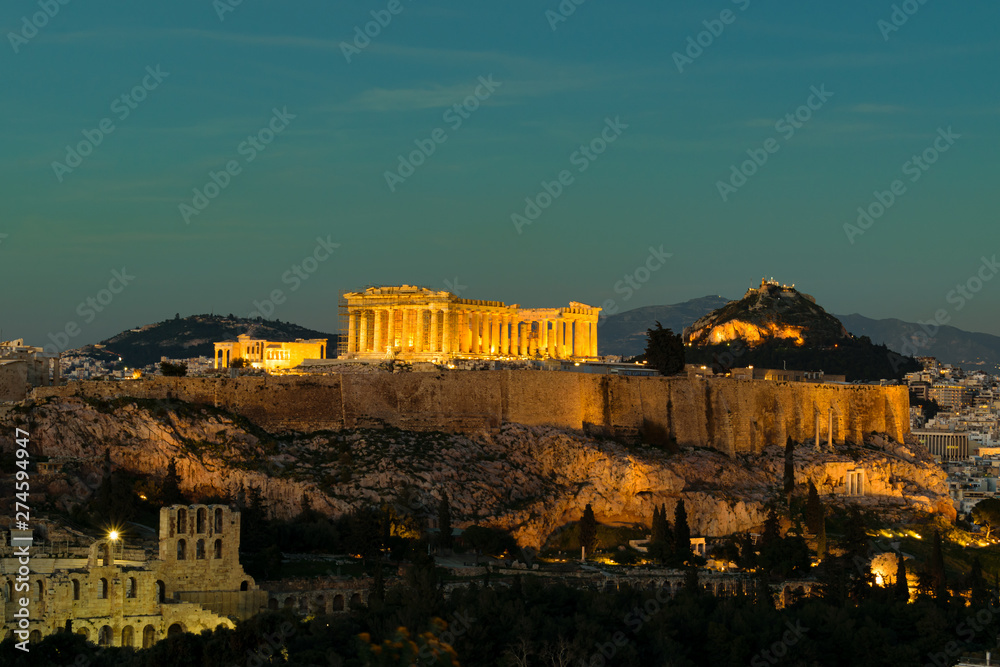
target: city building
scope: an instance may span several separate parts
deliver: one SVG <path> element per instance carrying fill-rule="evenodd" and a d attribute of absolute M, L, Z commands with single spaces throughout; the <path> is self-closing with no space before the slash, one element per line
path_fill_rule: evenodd
<path fill-rule="evenodd" d="M 378 359 L 393 358 L 418 361 L 443 361 L 454 358 L 495 359 L 521 359 L 544 358 L 581 360 L 596 358 L 599 309 L 576 301 L 563 308 L 526 308 L 497 301 L 463 299 L 447 291 L 437 291 L 415 286 L 369 287 L 362 292 L 348 292 L 343 295 L 342 313 L 346 325 L 341 333 L 342 347 L 339 356 L 351 359 Z"/>
<path fill-rule="evenodd" d="M 59 357 L 46 355 L 43 348 L 24 345 L 23 339 L 16 340 L 0 342 L 0 401 L 23 401 L 32 387 L 59 385 L 60 380 Z"/>

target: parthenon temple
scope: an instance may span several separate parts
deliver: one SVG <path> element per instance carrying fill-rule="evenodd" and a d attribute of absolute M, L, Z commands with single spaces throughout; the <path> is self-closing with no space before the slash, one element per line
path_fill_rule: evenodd
<path fill-rule="evenodd" d="M 563 308 L 522 308 L 517 304 L 507 305 L 502 302 L 462 299 L 447 291 L 437 291 L 415 286 L 370 287 L 362 292 L 344 293 L 348 320 L 343 334 L 346 341 L 346 358 L 379 359 L 390 357 L 412 360 L 443 360 L 451 358 L 513 359 L 522 358 L 584 359 L 597 357 L 597 328 L 600 309 L 576 301 Z"/>

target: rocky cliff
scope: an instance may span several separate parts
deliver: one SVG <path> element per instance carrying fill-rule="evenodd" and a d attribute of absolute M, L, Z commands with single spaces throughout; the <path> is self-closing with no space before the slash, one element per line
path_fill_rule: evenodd
<path fill-rule="evenodd" d="M 309 493 L 314 509 L 333 515 L 362 504 L 392 503 L 402 512 L 418 516 L 433 516 L 440 491 L 447 491 L 459 526 L 475 518 L 511 529 L 522 544 L 538 546 L 556 529 L 579 518 L 583 507 L 591 502 L 599 521 L 610 523 L 648 523 L 654 506 L 684 498 L 694 534 L 722 535 L 754 528 L 764 521 L 764 505 L 780 488 L 783 460 L 779 447 L 731 457 L 710 449 L 687 449 L 673 456 L 647 446 L 626 446 L 551 427 L 510 424 L 478 433 L 411 432 L 394 429 L 352 429 L 275 437 L 240 416 L 206 406 L 177 402 L 123 399 L 112 402 L 61 396 L 43 400 L 0 415 L 0 433 L 12 433 L 15 424 L 30 431 L 35 455 L 65 457 L 64 473 L 38 478 L 32 486 L 37 492 L 45 484 L 46 498 L 64 509 L 86 497 L 97 482 L 80 478 L 73 470 L 98 471 L 106 449 L 114 465 L 143 474 L 161 475 L 172 458 L 176 460 L 184 491 L 205 495 L 223 494 L 254 486 L 260 488 L 276 514 L 287 517 L 296 514 L 303 493 Z M 808 444 L 795 450 L 796 491 L 805 494 L 805 484 L 811 479 L 830 503 L 858 502 L 891 516 L 918 511 L 952 513 L 944 473 L 918 448 L 875 435 L 862 445 L 817 452 Z M 865 496 L 846 497 L 847 473 L 863 471 Z M 14 445 L 2 435 L 0 443 L 7 450 Z"/>

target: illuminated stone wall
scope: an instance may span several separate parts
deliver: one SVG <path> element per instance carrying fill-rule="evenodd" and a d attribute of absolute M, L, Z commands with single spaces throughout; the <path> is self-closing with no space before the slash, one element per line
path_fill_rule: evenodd
<path fill-rule="evenodd" d="M 155 378 L 122 382 L 70 382 L 66 387 L 34 389 L 33 396 L 70 395 L 109 399 L 127 395 L 144 398 L 173 398 L 214 405 L 239 413 L 271 432 L 332 430 L 389 426 L 418 431 L 467 432 L 498 427 L 503 422 L 561 427 L 616 437 L 674 438 L 682 445 L 713 447 L 727 453 L 757 451 L 771 444 L 783 445 L 788 435 L 800 442 L 815 438 L 818 425 L 820 440 L 828 442 L 832 426 L 833 442 L 861 442 L 865 433 L 884 432 L 899 442 L 909 430 L 909 398 L 906 386 L 845 385 L 723 379 L 626 377 L 551 371 L 455 371 L 438 373 L 350 374 L 319 377 Z"/>
<path fill-rule="evenodd" d="M 97 540 L 90 547 L 88 557 L 56 557 L 33 547 L 28 592 L 17 592 L 15 578 L 19 564 L 10 547 L 0 551 L 0 602 L 3 621 L 0 637 L 6 637 L 17 623 L 13 615 L 20 607 L 17 598 L 29 597 L 30 628 L 36 638 L 68 628 L 96 643 L 146 647 L 176 631 L 199 632 L 221 626 L 234 627 L 232 620 L 210 608 L 245 619 L 263 609 L 269 598 L 244 571 L 239 562 L 239 514 L 222 505 L 195 505 L 161 508 L 159 558 L 141 559 L 141 551 L 124 550 L 121 541 Z M 177 544 L 182 538 L 191 541 L 183 559 L 178 559 Z M 191 518 L 183 533 L 178 532 L 177 515 L 181 513 Z M 203 601 L 204 605 L 183 600 L 185 593 Z M 196 551 L 199 539 L 205 542 L 205 552 Z M 199 525 L 198 515 L 205 516 Z"/>

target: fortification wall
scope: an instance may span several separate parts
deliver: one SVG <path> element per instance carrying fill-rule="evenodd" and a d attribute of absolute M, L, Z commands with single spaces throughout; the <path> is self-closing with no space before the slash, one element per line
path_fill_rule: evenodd
<path fill-rule="evenodd" d="M 390 426 L 409 430 L 459 432 L 497 428 L 502 422 L 553 426 L 618 437 L 675 438 L 680 445 L 712 447 L 728 453 L 757 451 L 791 437 L 800 442 L 814 437 L 818 418 L 822 440 L 827 441 L 831 411 L 835 442 L 861 443 L 864 433 L 884 432 L 900 442 L 909 429 L 909 400 L 906 386 L 836 385 L 724 379 L 626 377 L 550 371 L 474 371 L 470 372 L 335 375 L 322 377 L 156 378 L 118 382 L 70 382 L 66 386 L 35 388 L 33 397 L 76 395 L 109 400 L 123 396 L 157 399 L 170 398 L 213 405 L 238 413 L 271 432 L 332 430 Z"/>

